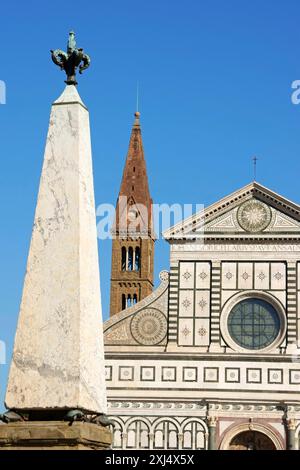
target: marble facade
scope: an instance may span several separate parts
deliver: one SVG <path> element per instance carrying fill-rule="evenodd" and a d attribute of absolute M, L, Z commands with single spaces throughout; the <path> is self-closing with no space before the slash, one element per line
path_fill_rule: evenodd
<path fill-rule="evenodd" d="M 257 183 L 251 183 L 180 224 L 165 232 L 164 236 L 170 245 L 170 271 L 161 273 L 161 285 L 149 296 L 134 306 L 115 315 L 105 323 L 106 376 L 108 395 L 108 413 L 116 423 L 113 447 L 123 449 L 210 449 L 250 448 L 299 449 L 300 411 L 300 311 L 298 306 L 300 291 L 300 207 Z M 259 347 L 246 347 L 233 336 L 229 324 L 229 317 L 234 308 L 247 299 L 267 304 L 274 313 L 278 328 L 271 339 L 267 339 L 272 327 L 260 325 L 260 335 L 265 342 Z"/>

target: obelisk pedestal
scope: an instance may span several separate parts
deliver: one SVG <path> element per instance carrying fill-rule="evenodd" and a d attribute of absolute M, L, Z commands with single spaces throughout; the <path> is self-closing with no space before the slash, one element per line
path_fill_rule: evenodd
<path fill-rule="evenodd" d="M 0 447 L 6 449 L 98 449 L 107 448 L 111 441 L 109 428 L 105 427 L 106 397 L 98 257 L 91 149 L 89 119 L 89 114 L 73 84 L 68 84 L 59 99 L 53 103 L 52 107 L 34 223 L 12 360 L 5 401 L 6 407 L 20 415 L 20 422 L 9 418 L 7 423 L 0 426 Z"/>
<path fill-rule="evenodd" d="M 74 422 L 70 427 L 69 423 L 61 421 L 32 421 L 28 422 L 18 422 L 0 426 L 0 449 L 3 450 L 103 450 L 109 448 L 111 444 L 111 433 L 108 428 L 89 423 L 79 422 Z"/>

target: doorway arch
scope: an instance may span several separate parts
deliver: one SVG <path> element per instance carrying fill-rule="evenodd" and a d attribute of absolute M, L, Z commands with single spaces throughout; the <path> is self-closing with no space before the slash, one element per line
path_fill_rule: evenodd
<path fill-rule="evenodd" d="M 265 425 L 254 423 L 245 423 L 231 428 L 225 435 L 220 446 L 220 450 L 285 450 L 280 439 L 274 431 Z"/>
<path fill-rule="evenodd" d="M 253 431 L 247 430 L 249 431 L 244 431 L 236 435 L 230 442 L 228 450 L 276 450 L 276 446 L 270 438 L 264 434 L 258 431 Z"/>

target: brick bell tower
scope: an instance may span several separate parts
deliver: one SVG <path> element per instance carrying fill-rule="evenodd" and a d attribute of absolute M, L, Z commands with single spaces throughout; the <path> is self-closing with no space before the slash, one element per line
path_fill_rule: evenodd
<path fill-rule="evenodd" d="M 155 239 L 153 231 L 152 208 L 152 200 L 150 194 L 140 126 L 140 113 L 136 112 L 133 126 L 119 194 L 116 207 L 116 218 L 113 231 L 112 258 L 111 281 L 110 314 L 111 316 L 135 304 L 150 294 L 153 290 L 154 246 Z"/>

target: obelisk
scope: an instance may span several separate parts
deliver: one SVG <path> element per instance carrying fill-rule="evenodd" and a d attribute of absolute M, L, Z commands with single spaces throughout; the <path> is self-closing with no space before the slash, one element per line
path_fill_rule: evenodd
<path fill-rule="evenodd" d="M 0 446 L 10 448 L 72 448 L 104 448 L 110 445 L 110 432 L 106 426 L 106 396 L 97 240 L 89 118 L 89 114 L 78 93 L 75 73 L 78 66 L 80 73 L 90 65 L 90 59 L 82 50 L 76 48 L 75 37 L 72 31 L 69 36 L 67 53 L 60 50 L 52 51 L 52 60 L 67 72 L 66 88 L 52 106 L 34 222 L 23 292 L 5 401 L 8 412 L 1 418 L 7 424 L 0 427 Z M 30 428 L 25 445 L 23 432 Z M 10 442 L 10 434 L 14 443 Z"/>

